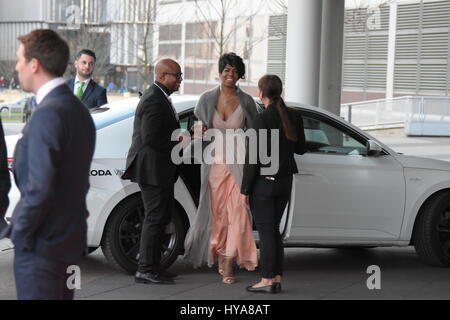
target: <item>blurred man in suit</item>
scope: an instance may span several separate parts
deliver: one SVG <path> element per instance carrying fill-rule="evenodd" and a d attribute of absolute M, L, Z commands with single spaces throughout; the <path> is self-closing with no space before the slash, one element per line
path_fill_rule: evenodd
<path fill-rule="evenodd" d="M 7 227 L 6 221 L 4 220 L 4 216 L 8 207 L 9 203 L 8 193 L 11 187 L 10 177 L 7 162 L 7 152 L 6 145 L 4 137 L 4 132 L 1 120 L 0 118 L 0 239 L 2 233 Z"/>
<path fill-rule="evenodd" d="M 86 195 L 89 188 L 89 170 L 93 154 L 95 141 L 95 127 L 88 111 L 67 86 L 63 77 L 69 58 L 69 48 L 65 40 L 52 30 L 35 30 L 28 34 L 18 38 L 21 44 L 18 50 L 16 68 L 22 88 L 26 91 L 36 93 L 37 108 L 24 128 L 22 138 L 17 142 L 14 155 L 13 172 L 21 197 L 12 215 L 12 221 L 5 234 L 15 244 L 15 253 L 14 268 L 18 299 L 73 299 L 74 293 L 67 285 L 69 266 L 78 264 L 86 247 L 87 222 L 88 213 L 86 203 Z"/>
<path fill-rule="evenodd" d="M 108 103 L 107 100 L 106 89 L 98 84 L 91 78 L 94 71 L 96 60 L 96 56 L 94 52 L 87 49 L 83 49 L 78 53 L 74 64 L 76 71 L 76 77 L 69 80 L 67 84 L 74 94 L 76 96 L 83 102 L 88 109 L 96 108 Z"/>
<path fill-rule="evenodd" d="M 170 98 L 171 93 L 179 90 L 182 79 L 181 69 L 178 63 L 170 59 L 164 59 L 157 63 L 155 69 L 156 81 L 142 96 L 136 110 L 132 143 L 128 153 L 125 172 L 121 178 L 128 179 L 139 184 L 145 211 L 145 216 L 142 229 L 140 247 L 140 255 L 138 269 L 134 280 L 139 283 L 168 284 L 173 284 L 175 275 L 170 273 L 161 266 L 161 256 L 162 238 L 165 228 L 171 219 L 174 208 L 174 184 L 178 177 L 177 166 L 171 161 L 171 150 L 178 143 L 170 140 L 173 131 L 180 128 L 179 120 Z"/>

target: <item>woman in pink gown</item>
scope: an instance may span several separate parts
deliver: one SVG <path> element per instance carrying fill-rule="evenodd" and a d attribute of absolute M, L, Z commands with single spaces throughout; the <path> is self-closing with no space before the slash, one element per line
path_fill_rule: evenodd
<path fill-rule="evenodd" d="M 195 222 L 187 234 L 185 244 L 185 258 L 193 263 L 195 268 L 206 263 L 210 266 L 217 261 L 219 272 L 223 277 L 223 282 L 229 284 L 235 282 L 233 267 L 236 262 L 240 267 L 249 270 L 254 270 L 257 265 L 257 252 L 252 227 L 252 222 L 245 196 L 240 193 L 240 187 L 242 179 L 243 164 L 238 161 L 240 155 L 245 157 L 245 146 L 238 144 L 227 144 L 225 137 L 226 129 L 245 129 L 251 126 L 251 121 L 257 114 L 256 105 L 252 97 L 245 93 L 236 86 L 237 81 L 245 75 L 245 67 L 241 58 L 232 53 L 222 55 L 219 61 L 220 86 L 204 93 L 200 98 L 194 113 L 203 124 L 205 129 L 214 129 L 222 134 L 223 142 L 214 141 L 207 146 L 213 147 L 215 152 L 211 163 L 202 162 L 202 182 L 199 205 Z M 229 163 L 228 159 L 231 153 L 235 161 Z"/>

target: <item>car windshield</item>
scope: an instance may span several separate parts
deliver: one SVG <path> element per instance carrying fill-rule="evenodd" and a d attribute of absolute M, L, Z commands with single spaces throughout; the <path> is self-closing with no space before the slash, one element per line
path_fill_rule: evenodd
<path fill-rule="evenodd" d="M 110 103 L 99 108 L 90 109 L 90 112 L 93 118 L 96 129 L 99 130 L 108 126 L 114 123 L 133 117 L 135 113 L 136 108 L 139 102 L 139 98 L 134 98 L 126 99 Z M 180 113 L 196 105 L 197 97 L 193 96 L 188 96 L 176 95 L 172 98 L 176 111 Z"/>
<path fill-rule="evenodd" d="M 137 106 L 139 99 L 137 98 L 132 98 L 110 103 L 103 107 L 92 109 L 90 111 L 93 118 L 96 129 L 99 130 L 112 124 L 123 120 L 131 117 L 134 115 L 136 106 Z"/>

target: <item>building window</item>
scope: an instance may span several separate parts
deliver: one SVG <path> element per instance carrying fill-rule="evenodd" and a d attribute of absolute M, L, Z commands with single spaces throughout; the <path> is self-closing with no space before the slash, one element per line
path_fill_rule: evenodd
<path fill-rule="evenodd" d="M 181 44 L 160 44 L 159 47 L 159 56 L 161 57 L 170 58 L 176 60 L 180 59 L 181 57 Z"/>
<path fill-rule="evenodd" d="M 159 41 L 181 40 L 182 29 L 182 25 L 180 24 L 176 24 L 178 25 L 161 25 L 159 29 Z"/>

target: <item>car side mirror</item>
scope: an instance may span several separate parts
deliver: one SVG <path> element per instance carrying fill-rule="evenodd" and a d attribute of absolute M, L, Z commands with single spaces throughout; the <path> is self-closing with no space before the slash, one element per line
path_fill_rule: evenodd
<path fill-rule="evenodd" d="M 382 153 L 383 149 L 376 141 L 372 140 L 368 140 L 366 145 L 367 147 L 367 155 L 373 157 L 378 157 Z"/>

